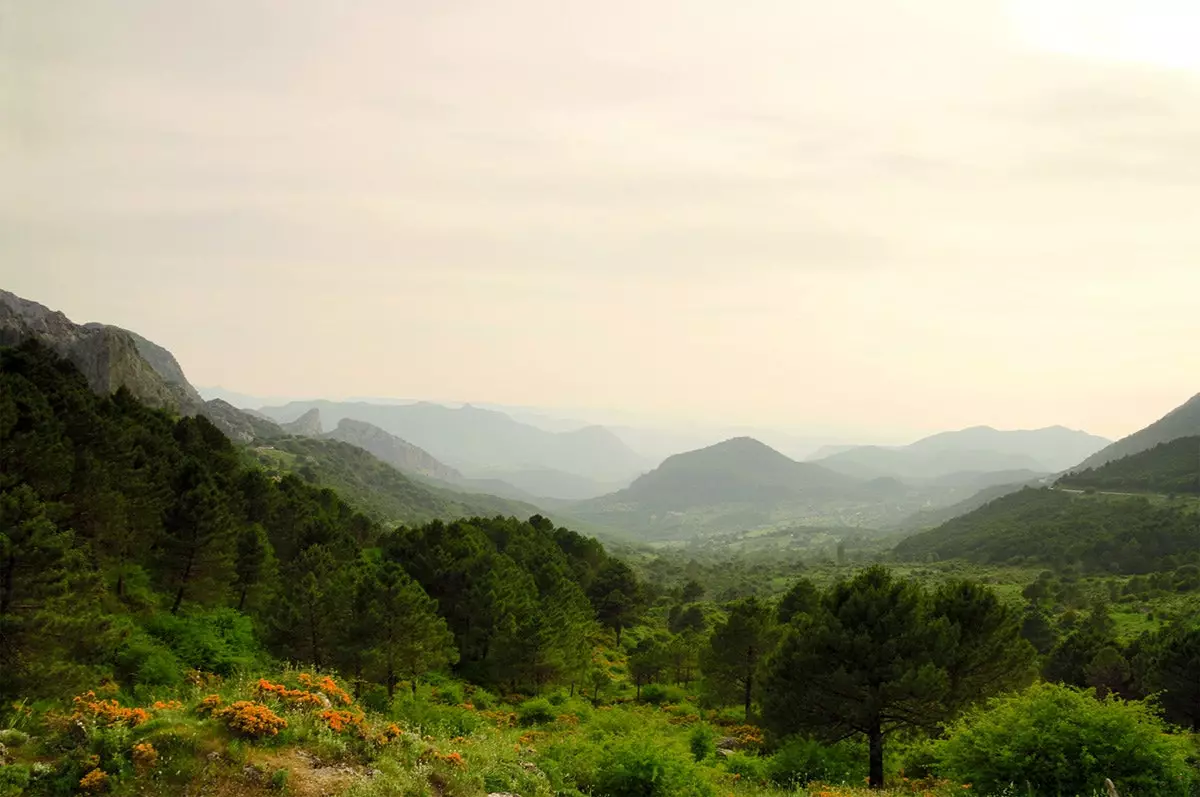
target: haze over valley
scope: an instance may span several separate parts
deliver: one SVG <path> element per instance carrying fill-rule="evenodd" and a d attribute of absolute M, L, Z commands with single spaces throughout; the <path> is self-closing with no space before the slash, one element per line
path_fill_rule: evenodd
<path fill-rule="evenodd" d="M 962 797 L 1200 797 L 1200 4 L 1178 0 L 611 0 L 607 2 L 0 0 L 0 797 Z"/>

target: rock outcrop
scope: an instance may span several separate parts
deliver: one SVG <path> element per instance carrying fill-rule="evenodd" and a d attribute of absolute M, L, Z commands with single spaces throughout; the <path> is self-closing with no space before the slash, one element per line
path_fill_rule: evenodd
<path fill-rule="evenodd" d="M 168 350 L 130 331 L 101 323 L 75 324 L 64 314 L 0 289 L 0 346 L 15 346 L 30 338 L 35 338 L 75 365 L 96 393 L 110 394 L 123 386 L 143 404 L 183 415 L 204 415 L 227 436 L 240 442 L 282 434 L 276 424 L 247 414 L 222 401 L 205 402 L 186 378 L 180 364 Z"/>

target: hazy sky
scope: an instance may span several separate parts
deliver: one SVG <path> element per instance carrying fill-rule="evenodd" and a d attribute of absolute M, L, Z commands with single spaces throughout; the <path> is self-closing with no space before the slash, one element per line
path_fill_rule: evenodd
<path fill-rule="evenodd" d="M 172 349 L 194 383 L 274 395 L 382 395 L 624 409 L 681 419 L 894 437 L 981 423 L 1012 429 L 1060 423 L 1115 437 L 1141 427 L 1200 389 L 1200 9 L 1192 0 L 837 0 L 432 0 L 425 2 L 334 0 L 0 0 L 0 286 L 87 320 L 124 324 Z"/>

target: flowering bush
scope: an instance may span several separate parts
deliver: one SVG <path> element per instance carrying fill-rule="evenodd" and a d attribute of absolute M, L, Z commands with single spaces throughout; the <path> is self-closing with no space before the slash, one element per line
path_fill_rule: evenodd
<path fill-rule="evenodd" d="M 212 716 L 223 720 L 229 729 L 238 734 L 253 738 L 278 735 L 280 729 L 287 727 L 287 721 L 277 715 L 267 706 L 251 701 L 237 701 L 229 706 L 212 711 Z"/>
<path fill-rule="evenodd" d="M 92 719 L 108 725 L 126 725 L 132 727 L 140 724 L 150 718 L 149 712 L 141 708 L 130 708 L 122 707 L 116 699 L 108 700 L 98 699 L 94 691 L 89 691 L 72 699 L 76 709 L 70 717 L 75 720 Z"/>
<path fill-rule="evenodd" d="M 202 716 L 211 714 L 220 709 L 223 702 L 221 697 L 216 694 L 211 694 L 202 699 L 196 708 L 196 712 Z"/>
<path fill-rule="evenodd" d="M 133 746 L 132 751 L 132 757 L 135 768 L 141 773 L 154 768 L 158 760 L 158 752 L 150 742 L 141 742 Z"/>
<path fill-rule="evenodd" d="M 107 789 L 109 781 L 108 776 L 103 770 L 96 768 L 87 773 L 79 782 L 79 788 L 83 791 L 89 793 L 98 793 Z"/>
<path fill-rule="evenodd" d="M 348 729 L 356 730 L 360 734 L 364 733 L 364 716 L 360 713 L 330 709 L 323 711 L 319 716 L 324 720 L 330 729 L 336 733 L 340 733 Z"/>

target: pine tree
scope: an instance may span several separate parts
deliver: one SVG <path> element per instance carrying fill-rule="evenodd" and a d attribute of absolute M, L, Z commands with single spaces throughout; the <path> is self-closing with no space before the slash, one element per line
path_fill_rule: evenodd
<path fill-rule="evenodd" d="M 437 605 L 396 562 L 365 565 L 360 574 L 356 588 L 370 620 L 372 631 L 367 639 L 357 641 L 368 648 L 368 660 L 386 687 L 390 698 L 394 697 L 395 687 L 400 680 L 409 680 L 415 693 L 418 678 L 428 672 L 449 665 L 458 659 L 454 639 L 444 619 L 437 614 Z"/>
<path fill-rule="evenodd" d="M 772 613 L 767 605 L 754 598 L 748 598 L 734 604 L 726 621 L 716 626 L 702 658 L 702 666 L 707 684 L 714 693 L 724 699 L 736 697 L 743 705 L 747 720 L 749 720 L 756 682 L 756 676 L 760 661 L 770 650 L 774 641 L 774 627 Z"/>
<path fill-rule="evenodd" d="M 186 596 L 208 601 L 231 581 L 233 552 L 233 525 L 221 493 L 197 460 L 190 460 L 183 467 L 176 483 L 177 498 L 164 519 L 160 549 L 160 572 L 164 586 L 174 595 L 170 611 L 176 614 Z"/>
<path fill-rule="evenodd" d="M 989 592 L 972 584 L 951 584 L 930 595 L 913 582 L 896 579 L 887 568 L 876 566 L 834 586 L 811 614 L 794 617 L 783 641 L 765 665 L 767 676 L 763 686 L 764 719 L 771 730 L 781 735 L 807 731 L 830 741 L 865 735 L 869 746 L 869 784 L 874 788 L 882 788 L 884 740 L 889 734 L 914 729 L 934 730 L 969 704 L 1021 683 L 1027 676 L 1033 651 L 1019 636 L 1019 621 Z"/>

